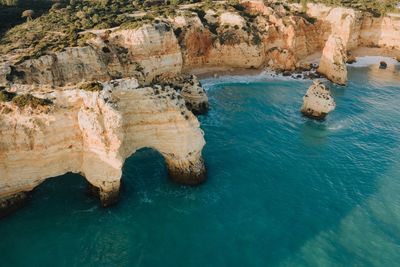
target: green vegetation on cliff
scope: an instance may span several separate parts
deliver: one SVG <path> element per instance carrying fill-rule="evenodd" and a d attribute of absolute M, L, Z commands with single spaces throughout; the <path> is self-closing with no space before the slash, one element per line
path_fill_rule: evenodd
<path fill-rule="evenodd" d="M 103 85 L 100 82 L 94 81 L 92 82 L 85 83 L 80 86 L 80 89 L 83 90 L 91 92 L 98 92 L 102 90 L 103 89 Z"/>
<path fill-rule="evenodd" d="M 204 19 L 205 11 L 210 8 L 223 7 L 236 10 L 250 22 L 254 19 L 251 15 L 246 13 L 238 1 L 234 0 L 223 2 L 219 1 L 151 0 L 137 1 L 133 0 L 0 0 L 0 17 L 8 22 L 1 25 L 0 32 L 0 54 L 7 54 L 14 53 L 18 54 L 20 60 L 39 57 L 49 51 L 62 51 L 65 47 L 82 46 L 86 44 L 87 40 L 93 37 L 92 33 L 81 34 L 81 32 L 90 29 L 105 29 L 119 26 L 123 29 L 135 29 L 146 23 L 151 23 L 157 18 L 173 17 L 179 9 L 177 5 L 196 3 L 196 4 L 186 8 L 186 12 L 195 12 L 212 33 L 217 34 L 218 25 L 209 23 Z M 380 1 L 372 0 L 314 0 L 326 4 L 348 6 L 371 12 L 376 16 L 395 9 L 396 0 L 384 0 Z M 235 42 L 227 32 L 222 38 L 228 42 Z M 289 0 L 295 2 L 299 2 L 306 9 L 307 0 Z M 24 13 L 25 18 L 21 17 L 25 10 L 31 10 L 35 13 L 29 12 Z M 252 32 L 250 23 L 245 30 Z M 253 42 L 258 43 L 259 39 L 255 36 Z M 312 24 L 313 20 L 305 16 Z M 277 3 L 271 3 L 272 8 Z M 7 27 L 12 27 L 6 31 Z M 21 24 L 13 27 L 16 24 Z"/>
<path fill-rule="evenodd" d="M 108 0 L 83 0 L 79 1 L 75 0 L 65 1 L 60 0 L 49 9 L 47 13 L 41 16 L 35 18 L 10 29 L 0 38 L 0 54 L 6 54 L 16 49 L 23 49 L 27 57 L 38 57 L 47 51 L 59 51 L 68 46 L 73 46 L 84 45 L 88 36 L 77 33 L 89 29 L 104 29 L 124 25 L 124 27 L 137 27 L 146 22 L 152 21 L 154 16 L 169 16 L 174 14 L 176 5 L 182 3 L 190 3 L 190 1 L 154 1 Z M 9 0 L 0 0 L 0 12 L 6 11 L 10 9 L 17 8 L 18 12 L 13 12 L 16 22 L 20 22 L 21 18 L 21 13 L 25 9 L 18 7 L 18 0 L 14 7 L 11 2 L 4 2 Z M 145 12 L 146 16 L 130 16 L 134 13 L 140 11 Z M 43 7 L 48 7 L 48 1 L 43 0 Z M 32 8 L 37 15 L 41 13 Z M 24 5 L 23 8 L 30 8 L 31 6 Z"/>
<path fill-rule="evenodd" d="M 47 99 L 38 98 L 30 94 L 24 94 L 22 95 L 18 95 L 14 97 L 13 96 L 12 102 L 17 106 L 20 108 L 23 108 L 28 106 L 32 108 L 36 108 L 40 106 L 47 106 L 52 104 L 53 103 L 51 100 Z"/>

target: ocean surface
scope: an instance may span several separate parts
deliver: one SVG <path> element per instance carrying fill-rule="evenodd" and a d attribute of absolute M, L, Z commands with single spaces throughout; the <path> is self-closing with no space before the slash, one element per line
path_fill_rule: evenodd
<path fill-rule="evenodd" d="M 321 123 L 302 117 L 299 111 L 303 97 L 311 81 L 272 77 L 265 73 L 254 76 L 224 77 L 202 80 L 209 96 L 211 109 L 208 114 L 199 117 L 207 144 L 203 153 L 208 169 L 208 182 L 198 187 L 185 187 L 169 182 L 163 159 L 158 152 L 143 148 L 126 161 L 123 173 L 123 188 L 119 204 L 109 209 L 100 208 L 97 201 L 85 195 L 86 181 L 79 175 L 69 174 L 51 179 L 40 185 L 24 208 L 0 221 L 0 266 L 180 266 L 185 267 L 200 266 L 400 266 L 400 67 L 391 65 L 385 71 L 359 60 L 358 67 L 349 67 L 349 83 L 346 88 L 329 84 L 338 107 Z"/>

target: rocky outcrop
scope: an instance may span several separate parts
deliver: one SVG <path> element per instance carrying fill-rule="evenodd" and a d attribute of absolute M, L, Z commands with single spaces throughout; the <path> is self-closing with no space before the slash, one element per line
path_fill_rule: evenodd
<path fill-rule="evenodd" d="M 315 119 L 324 119 L 328 113 L 334 110 L 336 105 L 334 100 L 330 93 L 330 90 L 318 80 L 314 80 L 312 84 L 307 91 L 307 92 L 303 98 L 303 104 L 301 108 L 301 112 L 306 116 Z"/>
<path fill-rule="evenodd" d="M 35 59 L 30 59 L 14 65 L 1 68 L 0 84 L 10 82 L 28 84 L 50 84 L 58 86 L 62 86 L 84 81 L 96 80 L 105 81 L 127 77 L 135 77 L 142 83 L 147 84 L 151 82 L 155 76 L 162 74 L 180 74 L 182 69 L 182 56 L 178 42 L 170 25 L 163 22 L 151 24 L 146 24 L 136 29 L 117 30 L 110 34 L 91 39 L 86 47 L 70 47 L 61 52 L 48 54 Z"/>
<path fill-rule="evenodd" d="M 205 18 L 203 22 L 199 20 L 186 18 L 185 23 L 181 23 L 183 19 L 175 19 L 173 22 L 179 33 L 178 37 L 182 49 L 182 53 L 185 71 L 189 71 L 196 69 L 210 67 L 241 68 L 259 68 L 264 64 L 265 60 L 264 47 L 259 36 L 252 32 L 246 30 L 246 26 L 239 26 L 242 21 L 237 14 L 224 13 L 224 17 L 219 20 L 215 24 L 211 18 L 209 23 Z"/>
<path fill-rule="evenodd" d="M 341 39 L 341 38 L 334 35 L 331 35 L 328 39 L 323 50 L 319 65 L 317 72 L 327 77 L 331 81 L 340 85 L 345 85 L 347 82 L 346 51 Z"/>
<path fill-rule="evenodd" d="M 95 86 L 98 91 L 86 91 L 74 87 L 60 89 L 43 86 L 39 89 L 28 86 L 14 86 L 9 89 L 17 93 L 13 100 L 6 102 L 0 102 L 0 159 L 0 199 L 9 199 L 20 192 L 28 192 L 46 179 L 69 172 L 80 173 L 93 185 L 98 189 L 103 206 L 111 205 L 117 197 L 120 185 L 121 169 L 126 158 L 142 147 L 150 147 L 160 152 L 164 157 L 172 179 L 181 183 L 191 185 L 201 183 L 205 178 L 205 169 L 201 154 L 205 142 L 196 117 L 186 108 L 185 101 L 179 93 L 169 86 L 151 87 L 140 87 L 136 79 L 120 79 L 101 84 L 100 88 Z M 52 103 L 43 107 L 37 104 L 34 108 L 27 103 L 20 103 L 14 100 L 17 96 L 26 94 L 30 91 L 39 99 L 48 99 Z"/>
<path fill-rule="evenodd" d="M 194 75 L 172 75 L 174 76 L 164 74 L 156 77 L 153 81 L 153 83 L 166 86 L 169 86 L 177 90 L 184 99 L 186 104 L 186 107 L 196 115 L 203 114 L 207 112 L 209 107 L 208 102 L 208 98 L 198 78 Z"/>
<path fill-rule="evenodd" d="M 207 112 L 209 107 L 208 100 L 208 98 L 200 82 L 197 78 L 196 76 L 192 75 L 190 81 L 183 84 L 181 92 L 182 97 L 185 99 L 186 105 L 190 111 L 191 110 L 194 114 L 203 114 Z"/>

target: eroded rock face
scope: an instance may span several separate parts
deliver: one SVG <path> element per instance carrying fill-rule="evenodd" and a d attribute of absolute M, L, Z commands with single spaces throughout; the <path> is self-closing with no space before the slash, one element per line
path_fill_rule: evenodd
<path fill-rule="evenodd" d="M 185 101 L 186 107 L 196 115 L 205 114 L 208 110 L 208 98 L 205 91 L 197 77 L 194 75 L 164 75 L 166 74 L 155 77 L 153 83 L 171 87 L 178 91 Z"/>
<path fill-rule="evenodd" d="M 334 36 L 336 35 L 331 35 L 328 39 L 323 50 L 322 55 L 319 66 L 317 72 L 327 77 L 331 81 L 340 85 L 344 85 L 347 83 L 346 50 L 340 37 Z"/>
<path fill-rule="evenodd" d="M 238 26 L 235 21 L 230 21 L 225 17 L 224 26 L 215 26 L 214 34 L 200 22 L 193 24 L 188 27 L 181 28 L 182 30 L 179 37 L 182 49 L 182 53 L 184 64 L 184 70 L 190 71 L 197 68 L 214 67 L 245 68 L 258 68 L 262 66 L 265 61 L 264 46 L 258 36 L 251 32 L 247 32 L 244 27 Z"/>
<path fill-rule="evenodd" d="M 181 50 L 172 28 L 170 24 L 164 22 L 161 22 L 150 25 L 144 25 L 138 29 L 130 30 L 120 30 L 112 33 L 109 41 L 113 44 L 127 49 L 128 59 L 139 62 L 145 76 L 147 82 L 149 82 L 156 76 L 162 74 L 180 74 L 182 69 L 182 63 L 183 65 Z"/>
<path fill-rule="evenodd" d="M 391 48 L 399 53 L 400 53 L 400 33 L 399 35 L 400 27 L 400 19 L 397 17 L 393 17 L 389 16 L 387 17 L 375 18 L 369 15 L 365 15 L 361 26 L 360 41 L 360 45 L 365 46 L 384 47 Z"/>
<path fill-rule="evenodd" d="M 318 80 L 314 80 L 312 85 L 308 89 L 306 94 L 303 98 L 303 104 L 301 108 L 301 112 L 306 116 L 315 119 L 324 119 L 328 113 L 334 110 L 336 105 L 334 100 L 330 93 L 330 90 Z"/>
<path fill-rule="evenodd" d="M 198 184 L 204 180 L 205 169 L 201 154 L 205 142 L 196 117 L 186 108 L 185 101 L 179 93 L 169 86 L 155 88 L 151 87 L 139 87 L 137 79 L 124 79 L 103 83 L 103 90 L 92 92 L 81 90 L 75 86 L 58 90 L 53 90 L 44 86 L 33 91 L 36 97 L 52 99 L 52 104 L 45 109 L 26 107 L 18 107 L 12 102 L 1 102 L 0 107 L 0 158 L 0 199 L 6 199 L 19 192 L 28 192 L 49 177 L 61 175 L 67 172 L 82 173 L 92 185 L 98 188 L 101 201 L 104 206 L 114 202 L 119 190 L 122 167 L 126 158 L 142 147 L 150 147 L 160 152 L 164 157 L 173 180 L 186 184 Z M 23 86 L 10 89 L 24 95 L 28 89 Z"/>
<path fill-rule="evenodd" d="M 185 100 L 187 107 L 195 114 L 203 114 L 207 112 L 209 106 L 208 102 L 208 98 L 200 82 L 197 78 L 196 76 L 192 75 L 189 81 L 184 84 L 182 88 L 181 93 L 182 96 Z"/>
<path fill-rule="evenodd" d="M 359 40 L 361 31 L 362 17 L 362 12 L 354 10 L 349 8 L 337 7 L 328 7 L 321 4 L 308 4 L 307 13 L 312 17 L 319 19 L 323 24 L 321 28 L 325 27 L 326 31 L 321 32 L 320 40 L 324 42 L 328 39 L 330 35 L 334 35 L 341 38 L 342 42 L 346 49 L 351 49 L 356 48 L 359 44 Z"/>
<path fill-rule="evenodd" d="M 125 30 L 118 30 L 109 35 L 105 41 L 99 37 L 90 40 L 88 46 L 66 48 L 65 51 L 42 56 L 37 59 L 30 59 L 14 66 L 14 70 L 10 75 L 5 75 L 9 68 L 0 71 L 0 84 L 8 82 L 28 84 L 50 84 L 58 86 L 63 86 L 84 81 L 98 80 L 103 81 L 127 77 L 135 77 L 143 83 L 150 83 L 155 76 L 166 73 L 175 74 L 180 74 L 182 69 L 182 57 L 179 44 L 170 25 L 162 22 L 153 24 L 147 24 L 137 29 Z"/>

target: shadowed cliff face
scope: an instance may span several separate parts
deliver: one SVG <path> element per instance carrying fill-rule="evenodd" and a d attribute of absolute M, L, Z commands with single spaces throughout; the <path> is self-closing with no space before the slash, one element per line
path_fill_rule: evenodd
<path fill-rule="evenodd" d="M 104 83 L 102 91 L 90 92 L 73 88 L 62 90 L 36 92 L 37 97 L 53 99 L 53 103 L 45 109 L 27 107 L 21 108 L 12 103 L 1 104 L 2 113 L 0 117 L 1 131 L 0 199 L 20 192 L 29 191 L 47 178 L 70 172 L 82 173 L 90 183 L 99 189 L 100 197 L 104 206 L 112 203 L 119 190 L 122 167 L 126 158 L 142 147 L 150 147 L 159 151 L 165 159 L 173 179 L 182 183 L 195 184 L 203 182 L 205 170 L 201 155 L 201 151 L 205 143 L 198 121 L 186 107 L 184 99 L 171 87 L 139 87 L 135 78 Z M 8 113 L 4 114 L 6 108 Z"/>

